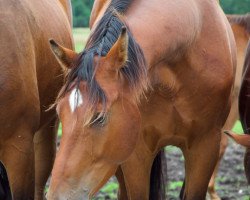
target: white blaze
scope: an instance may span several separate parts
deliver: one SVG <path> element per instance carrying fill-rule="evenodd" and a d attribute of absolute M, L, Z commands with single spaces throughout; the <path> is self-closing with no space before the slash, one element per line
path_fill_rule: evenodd
<path fill-rule="evenodd" d="M 70 107 L 72 112 L 74 112 L 76 108 L 80 106 L 83 102 L 82 96 L 79 90 L 78 89 L 77 91 L 75 87 L 71 92 L 70 96 L 69 97 L 69 101 Z"/>

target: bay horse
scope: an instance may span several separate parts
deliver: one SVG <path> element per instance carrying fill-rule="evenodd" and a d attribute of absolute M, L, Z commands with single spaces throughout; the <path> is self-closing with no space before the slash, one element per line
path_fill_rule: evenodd
<path fill-rule="evenodd" d="M 119 199 L 134 200 L 161 199 L 161 185 L 155 183 L 153 177 L 150 185 L 150 176 L 159 175 L 159 173 L 151 173 L 152 165 L 159 166 L 161 149 L 167 145 L 174 145 L 180 147 L 184 154 L 186 175 L 181 198 L 187 200 L 196 200 L 205 199 L 208 184 L 218 158 L 221 133 L 221 129 L 224 124 L 230 109 L 230 100 L 236 63 L 236 49 L 232 31 L 228 22 L 217 1 L 203 0 L 179 1 L 161 0 L 95 0 L 90 22 L 91 33 L 85 48 L 79 55 L 74 52 L 60 45 L 53 40 L 50 41 L 52 50 L 63 67 L 70 69 L 65 84 L 61 90 L 55 104 L 58 115 L 62 123 L 62 135 L 61 144 L 53 166 L 51 182 L 48 194 L 48 200 L 63 199 L 90 199 L 107 181 L 110 177 L 116 173 L 120 186 Z"/>
<path fill-rule="evenodd" d="M 56 124 L 56 113 L 55 109 L 45 112 L 55 100 L 64 80 L 63 71 L 50 49 L 49 38 L 55 38 L 68 48 L 72 48 L 71 19 L 71 5 L 69 0 L 45 0 L 41 1 L 33 0 L 2 0 L 0 3 L 0 68 L 1 72 L 0 77 L 0 124 L 1 128 L 0 133 L 0 159 L 5 166 L 8 173 L 11 191 L 12 189 L 13 199 L 18 200 L 43 199 L 43 193 L 46 182 L 52 168 L 55 156 Z"/>
<path fill-rule="evenodd" d="M 243 15 L 227 15 L 227 18 L 229 21 L 234 34 L 235 39 L 237 48 L 237 63 L 235 80 L 234 85 L 232 104 L 229 115 L 224 126 L 221 130 L 231 130 L 233 127 L 235 123 L 239 118 L 238 107 L 238 100 L 241 83 L 243 68 L 245 56 L 245 53 L 250 36 L 250 14 L 247 14 Z M 215 179 L 218 172 L 219 164 L 220 160 L 222 159 L 228 144 L 228 137 L 224 134 L 222 134 L 221 142 L 220 147 L 220 153 L 218 161 L 216 165 L 216 167 L 212 176 L 209 183 L 208 192 L 212 200 L 219 200 L 220 198 L 217 194 L 215 190 Z"/>

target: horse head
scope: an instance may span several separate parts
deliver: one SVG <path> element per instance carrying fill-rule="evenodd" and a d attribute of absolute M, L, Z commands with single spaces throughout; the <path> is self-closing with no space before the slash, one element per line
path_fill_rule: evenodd
<path fill-rule="evenodd" d="M 56 158 L 55 164 L 52 173 L 52 179 L 48 199 L 55 199 L 59 197 L 73 199 L 87 198 L 95 194 L 111 176 L 115 174 L 118 165 L 125 161 L 130 156 L 134 149 L 137 141 L 140 128 L 140 114 L 137 105 L 137 93 L 136 89 L 130 87 L 129 81 L 123 70 L 128 70 L 126 65 L 128 61 L 128 33 L 124 26 L 117 40 L 109 51 L 105 56 L 95 54 L 89 51 L 78 54 L 59 45 L 52 40 L 50 41 L 53 52 L 58 60 L 64 68 L 70 69 L 67 79 L 72 79 L 62 90 L 59 96 L 56 107 L 58 115 L 62 124 L 62 136 L 60 148 Z M 88 54 L 94 58 L 89 60 Z M 83 67 L 79 67 L 79 63 L 83 63 Z M 74 74 L 81 74 L 78 77 Z M 91 65 L 90 69 L 87 65 Z"/>

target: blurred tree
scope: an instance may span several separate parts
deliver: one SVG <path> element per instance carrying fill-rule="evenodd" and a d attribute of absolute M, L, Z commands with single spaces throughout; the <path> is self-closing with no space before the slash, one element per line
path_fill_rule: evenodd
<path fill-rule="evenodd" d="M 72 4 L 73 16 L 73 26 L 76 27 L 88 27 L 89 23 L 89 18 L 91 11 L 94 0 L 71 0 Z"/>
<path fill-rule="evenodd" d="M 73 12 L 73 23 L 74 27 L 87 27 L 89 22 L 89 18 L 94 0 L 71 0 L 72 4 Z M 249 12 L 250 12 L 250 0 L 220 0 L 220 3 L 225 13 L 232 14 L 243 14 Z"/>
<path fill-rule="evenodd" d="M 230 14 L 246 14 L 244 13 L 250 12 L 250 0 L 220 0 L 220 3 L 222 7 L 225 12 L 225 13 Z"/>

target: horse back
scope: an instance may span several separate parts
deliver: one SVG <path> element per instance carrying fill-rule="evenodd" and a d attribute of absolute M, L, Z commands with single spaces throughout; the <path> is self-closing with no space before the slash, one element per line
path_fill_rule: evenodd
<path fill-rule="evenodd" d="M 52 38 L 71 49 L 72 45 L 71 29 L 69 21 L 65 12 L 59 1 L 55 0 L 50 1 L 48 0 L 43 1 L 27 0 L 5 0 L 0 2 L 0 14 L 1 18 L 0 23 L 0 68 L 1 72 L 0 77 L 1 92 L 0 97 L 1 102 L 0 109 L 3 114 L 0 117 L 0 121 L 6 121 L 13 122 L 23 116 L 29 119 L 35 130 L 44 123 L 48 113 L 45 113 L 46 108 L 53 103 L 60 88 L 63 81 L 62 70 L 51 52 L 48 40 Z"/>

